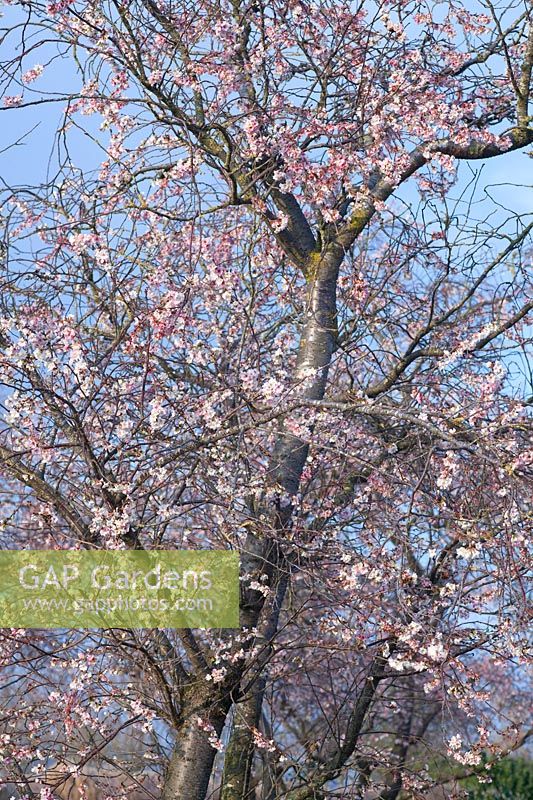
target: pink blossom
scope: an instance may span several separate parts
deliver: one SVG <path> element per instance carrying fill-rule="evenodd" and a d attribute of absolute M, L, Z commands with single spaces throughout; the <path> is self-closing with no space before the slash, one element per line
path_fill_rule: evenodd
<path fill-rule="evenodd" d="M 23 95 L 17 95 L 15 96 L 4 96 L 3 103 L 4 107 L 9 108 L 18 106 L 22 103 L 23 99 Z"/>
<path fill-rule="evenodd" d="M 21 78 L 22 82 L 27 84 L 33 82 L 39 77 L 40 77 L 44 70 L 44 66 L 38 64 L 23 74 Z"/>

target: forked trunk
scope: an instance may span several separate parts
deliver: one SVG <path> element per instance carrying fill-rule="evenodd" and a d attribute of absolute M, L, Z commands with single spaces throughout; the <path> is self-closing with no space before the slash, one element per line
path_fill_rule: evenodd
<path fill-rule="evenodd" d="M 336 288 L 339 269 L 345 251 L 337 244 L 332 244 L 320 257 L 317 253 L 311 260 L 307 310 L 293 380 L 293 387 L 301 387 L 301 400 L 319 400 L 323 398 L 331 359 L 336 347 L 337 330 L 336 313 Z M 161 800 L 205 800 L 216 751 L 208 741 L 208 734 L 199 729 L 195 719 L 190 719 L 179 729 L 175 749 L 171 758 Z M 253 727 L 257 726 L 261 707 L 262 693 L 259 687 L 255 697 L 252 693 L 245 701 L 246 708 L 236 709 L 235 720 L 228 749 L 230 761 L 226 767 L 221 796 L 226 800 L 243 800 L 248 790 L 253 750 Z M 298 491 L 309 448 L 308 443 L 285 431 L 282 425 L 275 445 L 270 466 L 269 481 L 291 496 Z M 256 541 L 250 543 L 251 561 L 255 559 L 262 565 L 264 557 L 263 547 Z M 255 625 L 259 620 L 262 608 L 260 604 L 249 609 L 250 619 L 246 619 L 246 626 Z M 210 719 L 219 734 L 223 728 L 226 711 L 219 713 L 217 720 Z M 290 517 L 288 506 L 282 524 L 288 524 Z M 271 627 L 272 619 L 263 621 L 266 629 Z M 272 584 L 278 584 L 277 576 L 272 576 Z"/>

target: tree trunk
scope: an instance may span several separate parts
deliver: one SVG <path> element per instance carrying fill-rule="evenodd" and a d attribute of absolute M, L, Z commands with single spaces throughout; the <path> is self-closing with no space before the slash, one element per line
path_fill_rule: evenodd
<path fill-rule="evenodd" d="M 309 285 L 306 317 L 301 339 L 292 383 L 294 387 L 301 386 L 300 396 L 302 400 L 321 400 L 324 396 L 331 359 L 336 347 L 337 331 L 336 289 L 339 270 L 344 256 L 344 250 L 340 245 L 334 244 L 321 256 L 316 255 L 312 257 L 309 272 Z M 278 485 L 291 495 L 297 494 L 309 447 L 308 444 L 292 434 L 286 432 L 282 426 L 275 444 L 270 466 L 270 483 Z"/>
<path fill-rule="evenodd" d="M 391 767 L 385 777 L 385 787 L 380 794 L 378 800 L 397 800 L 402 789 L 403 781 L 403 771 L 411 740 L 411 730 L 414 711 L 414 686 L 413 675 L 406 677 L 407 697 L 407 706 L 404 712 L 404 716 L 398 728 L 394 745 L 391 752 L 391 759 L 396 760 L 396 765 Z"/>
<path fill-rule="evenodd" d="M 336 348 L 337 330 L 336 290 L 339 268 L 345 253 L 339 245 L 332 245 L 322 256 L 312 256 L 309 272 L 310 277 L 305 321 L 292 383 L 294 387 L 301 387 L 301 399 L 321 400 L 324 396 L 331 359 Z M 241 703 L 236 704 L 233 724 L 225 760 L 221 791 L 221 800 L 250 800 L 250 781 L 254 750 L 253 730 L 259 726 L 265 681 L 265 676 L 261 675 Z M 274 448 L 269 469 L 269 484 L 279 487 L 291 497 L 298 491 L 309 448 L 308 442 L 286 432 L 282 423 Z M 278 601 L 275 611 L 264 623 L 270 630 L 269 638 L 274 637 L 285 589 L 278 593 Z M 276 526 L 280 533 L 290 522 L 291 506 L 285 503 L 277 513 Z M 250 542 L 249 552 L 257 549 L 257 542 Z M 277 576 L 273 576 L 270 586 L 277 584 Z M 264 542 L 263 553 L 269 549 L 269 544 Z M 265 571 L 261 567 L 264 557 L 258 565 L 259 571 Z M 246 624 L 255 624 L 252 619 L 247 619 Z"/>
<path fill-rule="evenodd" d="M 279 617 L 289 580 L 288 566 L 279 576 L 274 601 L 271 605 L 262 639 L 263 653 L 254 671 L 256 678 L 252 682 L 243 699 L 234 706 L 235 712 L 229 741 L 225 757 L 220 800 L 229 800 L 251 798 L 250 780 L 255 747 L 253 734 L 254 730 L 259 728 L 264 692 L 266 684 L 266 666 L 271 654 L 271 642 L 277 630 Z M 280 565 L 278 561 L 275 568 L 279 570 Z"/>
<path fill-rule="evenodd" d="M 250 800 L 251 796 L 250 791 L 251 769 L 255 750 L 252 729 L 258 727 L 262 702 L 262 690 L 254 685 L 251 689 L 250 694 L 240 702 L 235 704 L 230 740 L 225 754 L 224 767 L 220 800 L 232 800 L 236 798 Z"/>
<path fill-rule="evenodd" d="M 216 753 L 216 749 L 209 740 L 209 733 L 201 729 L 198 724 L 198 717 L 202 717 L 202 712 L 193 708 L 186 718 L 178 732 L 176 741 L 166 775 L 162 796 L 162 800 L 204 800 L 208 787 Z M 217 736 L 221 734 L 228 708 L 222 708 L 209 715 L 209 720 Z"/>

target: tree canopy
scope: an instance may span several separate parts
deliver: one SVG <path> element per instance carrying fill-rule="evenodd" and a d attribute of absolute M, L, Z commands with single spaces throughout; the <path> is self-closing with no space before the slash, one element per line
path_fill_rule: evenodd
<path fill-rule="evenodd" d="M 309 800 L 462 797 L 465 784 L 434 772 L 444 757 L 472 776 L 528 743 L 527 594 L 532 477 L 531 216 L 517 208 L 527 189 L 513 188 L 511 209 L 483 179 L 483 165 L 501 164 L 502 182 L 526 183 L 533 133 L 529 101 L 533 55 L 533 10 L 529 0 L 458 2 L 291 0 L 105 0 L 5 3 L 2 34 L 3 121 L 11 127 L 3 152 L 0 326 L 0 544 L 3 549 L 233 549 L 241 558 L 241 627 L 234 630 L 3 630 L 1 634 L 0 777 L 22 796 L 50 799 L 61 790 L 49 771 L 59 763 L 66 773 L 87 775 L 101 798 L 183 800 Z"/>

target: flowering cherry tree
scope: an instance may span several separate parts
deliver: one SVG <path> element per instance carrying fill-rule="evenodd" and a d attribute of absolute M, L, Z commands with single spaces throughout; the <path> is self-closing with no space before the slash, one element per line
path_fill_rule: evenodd
<path fill-rule="evenodd" d="M 104 0 L 4 3 L 3 119 L 28 126 L 61 113 L 54 141 L 27 134 L 49 165 L 42 181 L 3 184 L 2 224 L 0 489 L 2 548 L 200 548 L 237 550 L 241 557 L 241 627 L 237 630 L 1 631 L 1 776 L 16 797 L 59 797 L 64 776 L 53 780 L 52 765 L 102 798 L 307 800 L 333 798 L 461 797 L 458 778 L 473 774 L 490 781 L 490 763 L 526 744 L 529 733 L 525 676 L 528 542 L 533 456 L 526 358 L 531 339 L 531 222 L 482 190 L 475 165 L 519 151 L 525 169 L 533 136 L 528 104 L 533 63 L 533 10 L 528 0 L 462 2 L 247 0 Z M 22 164 L 26 133 L 2 154 Z"/>

